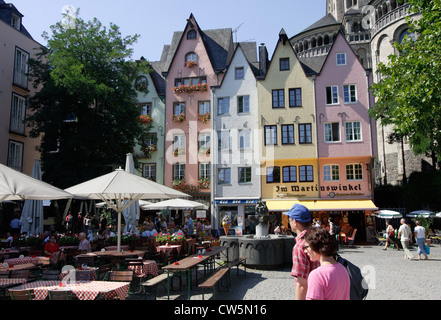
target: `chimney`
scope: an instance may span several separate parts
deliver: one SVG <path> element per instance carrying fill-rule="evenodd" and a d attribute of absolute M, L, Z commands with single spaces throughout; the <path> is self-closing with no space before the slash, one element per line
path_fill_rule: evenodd
<path fill-rule="evenodd" d="M 266 47 L 264 43 L 261 43 L 259 47 L 259 66 L 260 76 L 265 76 L 267 71 L 267 67 L 269 62 L 268 59 L 268 52 Z"/>

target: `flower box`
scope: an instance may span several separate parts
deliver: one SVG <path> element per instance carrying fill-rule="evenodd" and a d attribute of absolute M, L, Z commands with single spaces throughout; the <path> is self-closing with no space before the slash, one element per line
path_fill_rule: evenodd
<path fill-rule="evenodd" d="M 186 118 L 185 114 L 182 113 L 178 115 L 172 115 L 172 119 L 174 122 L 181 123 L 185 121 L 186 119 Z"/>
<path fill-rule="evenodd" d="M 185 64 L 185 65 L 187 68 L 191 68 L 195 66 L 196 66 L 196 62 L 191 60 L 189 62 L 188 60 Z"/>
<path fill-rule="evenodd" d="M 183 190 L 185 187 L 185 180 L 183 179 L 174 179 L 172 182 L 173 187 L 178 190 Z"/>
<path fill-rule="evenodd" d="M 201 178 L 198 180 L 198 184 L 197 184 L 200 189 L 206 189 L 210 188 L 210 179 L 208 178 Z"/>
<path fill-rule="evenodd" d="M 144 124 L 150 124 L 154 121 L 153 120 L 152 116 L 148 115 L 140 115 L 139 117 L 139 121 Z"/>
<path fill-rule="evenodd" d="M 198 114 L 198 120 L 204 122 L 202 123 L 207 123 L 209 120 L 210 122 L 211 116 L 209 112 L 208 113 L 202 114 Z"/>
<path fill-rule="evenodd" d="M 173 91 L 176 93 L 186 93 L 201 92 L 205 92 L 208 90 L 208 86 L 207 83 L 202 83 L 204 84 L 192 85 L 184 85 L 184 84 L 173 88 Z"/>

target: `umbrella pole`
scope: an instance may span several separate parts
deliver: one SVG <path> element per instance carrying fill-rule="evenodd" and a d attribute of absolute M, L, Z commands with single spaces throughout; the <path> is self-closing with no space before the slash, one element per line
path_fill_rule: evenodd
<path fill-rule="evenodd" d="M 121 212 L 118 212 L 118 219 L 117 242 L 117 252 L 120 252 L 121 250 Z"/>

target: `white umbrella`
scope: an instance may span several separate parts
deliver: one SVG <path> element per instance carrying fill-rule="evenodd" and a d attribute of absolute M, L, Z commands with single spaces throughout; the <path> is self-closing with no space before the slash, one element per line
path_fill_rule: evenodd
<path fill-rule="evenodd" d="M 135 232 L 135 234 L 139 234 L 138 230 L 136 228 L 137 221 L 139 220 L 140 215 L 139 200 L 137 200 L 125 210 L 122 213 L 124 217 L 125 221 L 125 232 Z M 127 153 L 129 154 L 126 154 L 126 162 L 125 171 L 134 174 L 135 169 L 134 166 L 133 156 L 131 153 Z"/>
<path fill-rule="evenodd" d="M 415 210 L 417 211 L 413 211 L 406 215 L 408 217 L 425 217 L 423 218 L 435 217 L 435 216 L 434 212 L 427 210 Z"/>
<path fill-rule="evenodd" d="M 0 164 L 0 202 L 8 200 L 55 200 L 60 199 L 73 198 L 73 195 L 63 190 L 19 172 L 4 165 Z"/>
<path fill-rule="evenodd" d="M 376 211 L 373 215 L 379 218 L 386 219 L 398 218 L 402 218 L 402 214 L 399 212 L 391 210 L 378 210 L 380 211 Z"/>
<path fill-rule="evenodd" d="M 438 214 L 437 212 L 435 216 L 439 218 L 441 218 L 441 212 L 438 212 Z"/>
<path fill-rule="evenodd" d="M 143 200 L 138 200 L 139 204 L 139 207 L 142 209 L 143 206 L 147 205 L 152 204 L 152 202 Z M 100 203 L 96 203 L 95 205 L 97 208 L 101 208 L 107 206 L 107 203 L 105 202 L 98 202 Z"/>
<path fill-rule="evenodd" d="M 154 203 L 140 207 L 144 210 L 180 210 L 178 209 L 185 210 L 195 210 L 197 209 L 208 210 L 208 206 L 205 205 L 201 203 L 189 200 L 181 199 L 169 199 L 171 200 L 167 200 L 160 202 Z"/>
<path fill-rule="evenodd" d="M 144 199 L 164 199 L 182 197 L 189 197 L 189 195 L 133 174 L 126 172 L 120 168 L 112 172 L 90 180 L 67 189 L 66 191 L 78 197 L 82 197 L 95 200 L 99 199 L 107 203 L 107 205 L 118 213 L 118 235 L 117 250 L 120 251 L 121 239 L 121 213 L 137 200 Z"/>
<path fill-rule="evenodd" d="M 25 200 L 23 207 L 21 218 L 21 233 L 25 232 L 28 234 L 41 234 L 43 231 L 43 200 Z M 34 165 L 32 171 L 32 177 L 41 181 L 42 178 L 40 161 L 38 159 L 34 159 Z"/>

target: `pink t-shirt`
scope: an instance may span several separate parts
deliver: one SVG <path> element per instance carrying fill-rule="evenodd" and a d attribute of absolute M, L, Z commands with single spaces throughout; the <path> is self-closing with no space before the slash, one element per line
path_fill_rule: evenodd
<path fill-rule="evenodd" d="M 310 273 L 308 279 L 308 286 L 306 298 L 308 300 L 314 299 L 319 300 L 349 300 L 350 294 L 350 280 L 349 275 L 344 266 L 339 263 L 321 266 Z"/>

